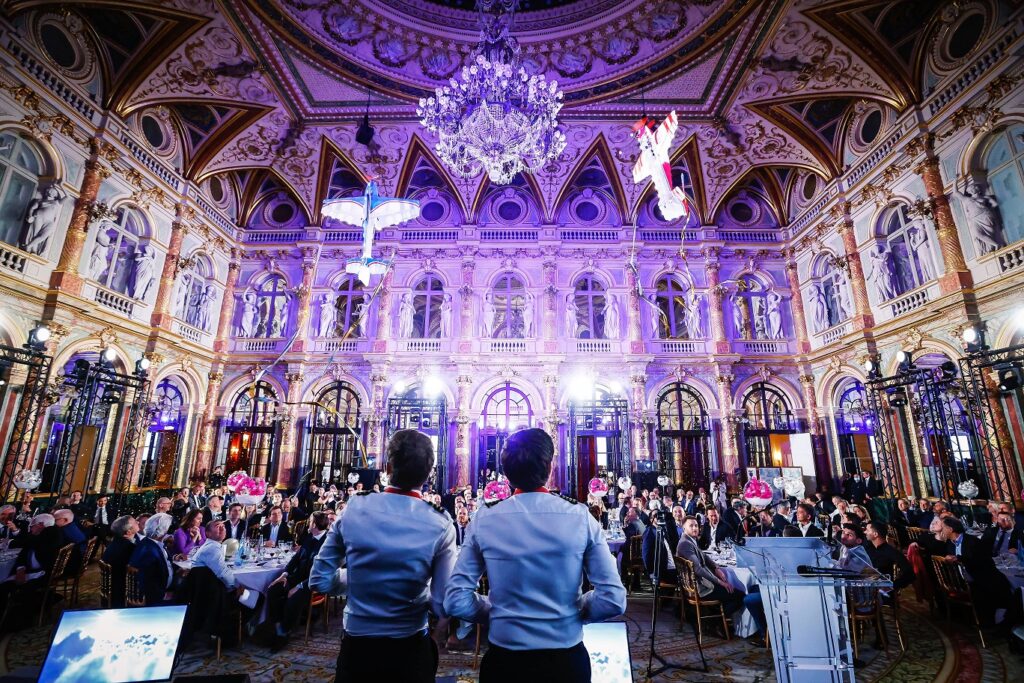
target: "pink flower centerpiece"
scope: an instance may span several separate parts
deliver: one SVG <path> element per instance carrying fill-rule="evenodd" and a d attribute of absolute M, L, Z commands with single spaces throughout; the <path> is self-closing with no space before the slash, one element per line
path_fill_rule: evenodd
<path fill-rule="evenodd" d="M 235 496 L 235 501 L 245 505 L 254 505 L 258 503 L 265 497 L 267 490 L 267 483 L 265 479 L 258 479 L 250 477 L 245 471 L 236 471 L 229 476 L 227 480 L 227 486 L 230 491 L 234 492 Z"/>
<path fill-rule="evenodd" d="M 754 507 L 764 507 L 772 503 L 773 497 L 773 493 L 771 488 L 768 483 L 754 477 L 749 480 L 744 488 L 743 494 L 745 499 Z"/>
<path fill-rule="evenodd" d="M 590 493 L 595 495 L 602 496 L 607 494 L 609 487 L 606 481 L 600 478 L 595 477 L 590 480 L 588 485 Z"/>
<path fill-rule="evenodd" d="M 485 502 L 493 502 L 507 499 L 512 493 L 509 485 L 506 481 L 500 480 L 497 480 L 488 482 L 484 489 L 483 496 Z"/>

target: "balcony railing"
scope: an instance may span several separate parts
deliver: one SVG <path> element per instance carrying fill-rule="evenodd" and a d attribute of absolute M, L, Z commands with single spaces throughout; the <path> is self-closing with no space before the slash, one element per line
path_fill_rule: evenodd
<path fill-rule="evenodd" d="M 236 341 L 236 348 L 241 352 L 259 353 L 278 352 L 280 345 L 287 341 L 284 339 L 241 339 Z"/>
<path fill-rule="evenodd" d="M 1008 249 L 997 256 L 1000 272 L 1005 273 L 1024 268 L 1024 244 L 1020 244 L 1015 247 Z"/>
<path fill-rule="evenodd" d="M 613 352 L 613 342 L 609 340 L 576 339 L 575 342 L 575 349 L 577 353 L 593 353 L 604 354 Z"/>
<path fill-rule="evenodd" d="M 747 340 L 737 342 L 741 353 L 754 354 L 776 354 L 788 352 L 788 342 L 785 340 Z"/>
<path fill-rule="evenodd" d="M 444 340 L 438 339 L 401 339 L 398 345 L 399 351 L 415 353 L 436 353 L 444 350 Z"/>
<path fill-rule="evenodd" d="M 175 320 L 174 329 L 180 336 L 188 341 L 195 343 L 200 343 L 204 334 L 205 334 L 201 329 L 192 326 L 180 320 Z"/>
<path fill-rule="evenodd" d="M 97 285 L 95 297 L 95 301 L 104 307 L 131 317 L 136 302 L 130 298 Z"/>
<path fill-rule="evenodd" d="M 705 351 L 705 342 L 701 340 L 653 340 L 652 344 L 656 353 L 676 355 L 683 355 L 700 354 Z"/>
<path fill-rule="evenodd" d="M 314 341 L 314 351 L 325 353 L 354 353 L 363 351 L 365 346 L 365 340 L 355 339 L 319 339 Z"/>
<path fill-rule="evenodd" d="M 485 352 L 500 354 L 522 354 L 527 353 L 529 347 L 527 340 L 517 339 L 487 339 L 484 344 Z"/>
<path fill-rule="evenodd" d="M 925 288 L 920 288 L 890 302 L 891 313 L 894 318 L 922 307 L 928 303 L 929 299 L 928 290 Z"/>
<path fill-rule="evenodd" d="M 19 273 L 24 273 L 27 257 L 21 252 L 4 246 L 0 246 L 0 268 L 4 268 Z"/>
<path fill-rule="evenodd" d="M 816 336 L 820 339 L 822 345 L 827 345 L 835 342 L 850 333 L 852 327 L 850 321 L 844 321 L 824 331 Z"/>

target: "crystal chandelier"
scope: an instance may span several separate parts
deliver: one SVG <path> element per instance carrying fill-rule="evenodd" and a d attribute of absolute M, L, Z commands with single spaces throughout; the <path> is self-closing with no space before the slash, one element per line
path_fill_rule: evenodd
<path fill-rule="evenodd" d="M 462 67 L 461 80 L 451 79 L 449 85 L 437 88 L 435 96 L 420 100 L 417 112 L 422 124 L 440 139 L 435 149 L 443 162 L 460 178 L 473 178 L 483 169 L 494 184 L 508 184 L 519 172 L 535 173 L 565 148 L 565 136 L 558 127 L 557 115 L 562 106 L 562 94 L 555 81 L 548 81 L 543 74 L 529 75 L 521 64 L 520 45 L 510 34 L 519 0 L 476 0 L 481 20 L 480 41 L 469 66 Z"/>

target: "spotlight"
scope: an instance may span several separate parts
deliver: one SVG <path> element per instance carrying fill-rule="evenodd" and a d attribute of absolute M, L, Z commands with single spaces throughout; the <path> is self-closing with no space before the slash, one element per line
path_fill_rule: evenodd
<path fill-rule="evenodd" d="M 52 335 L 50 329 L 44 325 L 40 325 L 30 331 L 27 344 L 30 349 L 37 350 L 43 350 L 46 342 L 50 339 Z"/>
<path fill-rule="evenodd" d="M 75 361 L 74 366 L 70 374 L 74 381 L 75 388 L 82 391 L 86 385 L 91 364 L 87 360 L 79 358 Z"/>
<path fill-rule="evenodd" d="M 979 326 L 973 325 L 969 325 L 962 331 L 961 336 L 963 342 L 968 353 L 975 353 L 986 350 L 983 331 Z"/>
<path fill-rule="evenodd" d="M 423 386 L 424 394 L 428 397 L 436 397 L 442 393 L 444 385 L 440 377 L 436 375 L 430 375 L 425 378 Z"/>
<path fill-rule="evenodd" d="M 955 378 L 958 373 L 958 366 L 953 360 L 947 360 L 938 367 L 939 377 L 939 381 L 947 381 Z"/>
<path fill-rule="evenodd" d="M 368 114 L 363 117 L 362 121 L 357 129 L 355 137 L 356 142 L 365 146 L 368 146 L 373 139 L 375 134 L 375 130 L 370 124 Z"/>
<path fill-rule="evenodd" d="M 101 364 L 109 366 L 113 364 L 117 357 L 117 351 L 112 347 L 106 347 L 101 351 L 100 358 Z"/>
<path fill-rule="evenodd" d="M 4 359 L 0 359 L 0 388 L 7 386 L 9 382 L 11 370 L 11 361 Z"/>
<path fill-rule="evenodd" d="M 914 369 L 911 352 L 905 350 L 901 350 L 896 353 L 896 358 L 900 372 L 907 372 Z"/>
<path fill-rule="evenodd" d="M 995 367 L 998 387 L 1001 392 L 1008 393 L 1021 388 L 1024 383 L 1024 372 L 1019 368 L 1009 364 L 1003 364 Z"/>
<path fill-rule="evenodd" d="M 869 357 L 864 363 L 864 368 L 867 375 L 868 379 L 876 379 L 881 377 L 881 372 L 877 357 Z"/>
<path fill-rule="evenodd" d="M 148 371 L 151 366 L 151 361 L 145 357 L 141 357 L 136 363 L 136 374 L 143 374 Z"/>
<path fill-rule="evenodd" d="M 901 387 L 893 387 L 886 390 L 889 397 L 889 403 L 891 407 L 901 407 L 907 405 L 907 394 L 905 388 Z"/>
<path fill-rule="evenodd" d="M 105 405 L 112 405 L 121 402 L 121 395 L 119 390 L 115 387 L 111 385 L 107 385 L 100 400 L 101 403 Z"/>
<path fill-rule="evenodd" d="M 583 400 L 592 397 L 594 386 L 594 380 L 592 375 L 584 371 L 580 371 L 570 379 L 569 387 L 572 397 Z"/>

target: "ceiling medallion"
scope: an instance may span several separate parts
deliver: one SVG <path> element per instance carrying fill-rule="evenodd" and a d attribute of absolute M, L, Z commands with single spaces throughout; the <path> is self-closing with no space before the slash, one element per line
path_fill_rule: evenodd
<path fill-rule="evenodd" d="M 481 22 L 480 39 L 470 66 L 463 66 L 460 80 L 452 78 L 448 85 L 437 88 L 435 96 L 420 100 L 417 113 L 426 129 L 438 135 L 437 154 L 453 173 L 462 178 L 473 178 L 483 170 L 494 184 L 508 184 L 520 172 L 535 173 L 564 149 L 567 140 L 558 126 L 557 116 L 562 106 L 562 94 L 555 81 L 547 81 L 544 74 L 530 75 L 522 64 L 519 44 L 511 33 L 519 0 L 476 0 Z"/>

